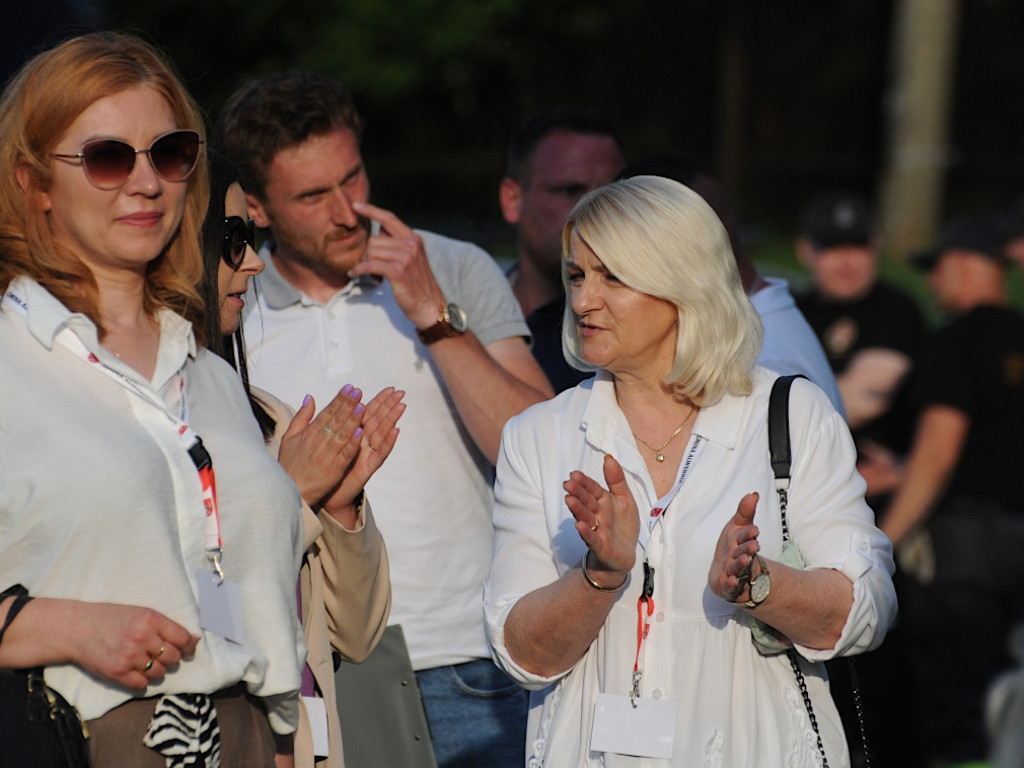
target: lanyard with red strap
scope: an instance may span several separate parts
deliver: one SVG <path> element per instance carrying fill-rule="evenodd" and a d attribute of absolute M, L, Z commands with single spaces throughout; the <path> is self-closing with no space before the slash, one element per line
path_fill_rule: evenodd
<path fill-rule="evenodd" d="M 55 340 L 79 358 L 115 381 L 123 387 L 156 407 L 167 419 L 181 441 L 197 470 L 201 484 L 205 523 L 205 545 L 207 556 L 222 582 L 224 578 L 221 562 L 222 549 L 215 477 L 211 457 L 199 437 L 188 425 L 190 412 L 184 378 L 180 372 L 176 374 L 177 384 L 178 417 L 170 412 L 168 405 L 151 390 L 147 390 L 121 372 L 107 365 L 88 349 L 81 340 L 69 328 L 64 327 L 57 335 Z M 13 309 L 27 318 L 28 303 L 13 287 L 9 287 L 1 303 Z"/>
<path fill-rule="evenodd" d="M 646 545 L 645 544 L 643 566 L 644 577 L 642 589 L 637 606 L 638 621 L 637 630 L 637 647 L 632 676 L 632 684 L 630 692 L 630 700 L 635 709 L 640 695 L 640 684 L 643 674 L 640 664 L 644 645 L 651 629 L 650 618 L 655 612 L 655 604 L 653 598 L 655 568 L 650 564 Z M 703 448 L 703 437 L 695 434 L 689 448 L 680 467 L 679 477 L 670 492 L 660 499 L 651 511 L 648 526 L 650 532 L 663 518 L 663 514 L 683 485 Z"/>

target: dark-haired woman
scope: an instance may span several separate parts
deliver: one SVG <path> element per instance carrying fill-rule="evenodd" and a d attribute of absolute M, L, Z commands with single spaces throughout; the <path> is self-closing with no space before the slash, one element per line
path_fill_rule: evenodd
<path fill-rule="evenodd" d="M 399 433 L 396 424 L 404 409 L 403 393 L 388 387 L 363 408 L 360 390 L 347 385 L 314 419 L 315 404 L 308 397 L 295 415 L 277 399 L 248 385 L 240 318 L 251 279 L 264 269 L 255 249 L 254 226 L 247 213 L 245 196 L 238 182 L 240 171 L 220 153 L 209 151 L 211 201 L 203 228 L 204 280 L 201 290 L 206 303 L 208 346 L 237 367 L 271 454 L 276 455 L 302 492 L 306 553 L 300 575 L 301 607 L 308 652 L 300 723 L 295 735 L 278 739 L 278 766 L 340 768 L 343 764 L 340 727 L 335 700 L 333 651 L 349 662 L 362 662 L 377 643 L 385 627 L 390 607 L 390 584 L 385 547 L 363 492 L 364 484 L 389 454 Z M 315 754 L 313 732 L 328 734 L 327 755 Z M 326 705 L 321 707 L 309 699 L 322 698 Z"/>

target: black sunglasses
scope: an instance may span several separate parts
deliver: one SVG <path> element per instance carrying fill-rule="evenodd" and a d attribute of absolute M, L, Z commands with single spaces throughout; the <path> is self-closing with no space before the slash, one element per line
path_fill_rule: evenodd
<path fill-rule="evenodd" d="M 221 254 L 224 261 L 232 269 L 236 270 L 244 263 L 246 244 L 256 250 L 256 242 L 255 225 L 253 219 L 244 219 L 238 216 L 230 216 L 225 218 L 224 225 L 224 237 Z"/>
<path fill-rule="evenodd" d="M 200 147 L 203 143 L 197 131 L 184 129 L 173 131 L 158 137 L 148 149 L 136 149 L 127 143 L 112 139 L 104 139 L 87 142 L 78 154 L 51 154 L 52 157 L 64 160 L 80 160 L 87 179 L 94 186 L 103 190 L 117 189 L 125 184 L 133 171 L 138 154 L 148 154 L 151 164 L 158 176 L 168 182 L 178 182 L 186 180 L 196 168 Z"/>

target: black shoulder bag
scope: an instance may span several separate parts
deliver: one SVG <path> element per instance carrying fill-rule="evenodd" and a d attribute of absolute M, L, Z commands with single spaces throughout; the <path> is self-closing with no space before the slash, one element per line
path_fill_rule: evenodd
<path fill-rule="evenodd" d="M 789 427 L 789 394 L 794 378 L 807 378 L 799 375 L 780 376 L 774 383 L 770 394 L 768 418 L 768 432 L 771 461 L 780 506 L 782 534 L 784 543 L 790 540 L 787 516 L 788 492 L 791 475 L 791 451 Z M 786 652 L 794 672 L 817 742 L 823 768 L 828 768 L 828 764 L 809 694 L 796 651 L 790 648 Z M 863 706 L 855 664 L 852 657 L 847 657 L 850 680 L 863 748 L 865 767 L 870 768 L 870 754 L 864 718 Z"/>
<path fill-rule="evenodd" d="M 0 765 L 22 768 L 88 768 L 91 763 L 87 731 L 76 710 L 60 693 L 48 687 L 44 680 L 42 666 L 25 670 L 0 670 Z M 0 643 L 8 627 L 30 598 L 26 589 L 20 584 L 0 593 L 0 603 L 13 595 L 15 598 L 0 629 Z"/>

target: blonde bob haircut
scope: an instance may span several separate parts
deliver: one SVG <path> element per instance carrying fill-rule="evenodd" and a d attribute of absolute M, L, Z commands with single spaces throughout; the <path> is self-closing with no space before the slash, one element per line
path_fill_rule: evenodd
<path fill-rule="evenodd" d="M 205 141 L 204 125 L 198 107 L 169 64 L 154 48 L 134 36 L 110 32 L 99 32 L 74 38 L 30 59 L 7 86 L 0 101 L 0 249 L 0 292 L 5 291 L 14 278 L 25 275 L 37 281 L 73 312 L 85 313 L 98 327 L 101 339 L 105 333 L 100 321 L 98 287 L 90 269 L 71 249 L 57 242 L 42 204 L 42 194 L 50 190 L 53 182 L 51 153 L 75 120 L 97 100 L 138 86 L 151 87 L 167 100 L 179 128 L 195 129 Z M 162 253 L 148 265 L 143 308 L 151 315 L 165 306 L 192 322 L 199 343 L 203 342 L 203 303 L 196 289 L 204 272 L 198 237 L 209 197 L 205 152 L 201 152 L 198 166 L 189 178 L 182 222 Z M 24 189 L 16 176 L 19 168 L 27 182 Z"/>
<path fill-rule="evenodd" d="M 563 326 L 563 350 L 569 363 L 581 370 L 596 370 L 582 358 L 566 267 L 572 238 L 576 235 L 602 262 L 608 271 L 625 285 L 637 291 L 673 303 L 678 312 L 677 343 L 674 365 L 665 382 L 699 406 L 713 405 L 726 394 L 747 395 L 752 390 L 752 371 L 761 348 L 763 333 L 762 321 L 744 292 L 726 231 L 714 211 L 696 192 L 673 180 L 654 176 L 639 176 L 600 187 L 583 197 L 569 215 L 563 231 L 563 282 L 568 295 Z"/>

